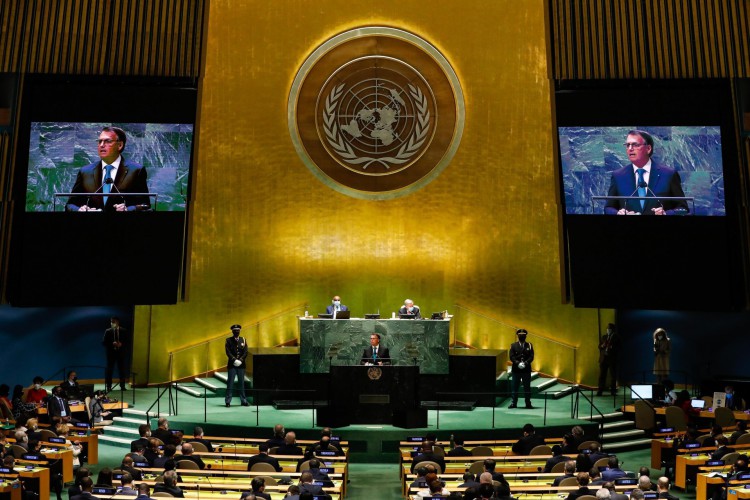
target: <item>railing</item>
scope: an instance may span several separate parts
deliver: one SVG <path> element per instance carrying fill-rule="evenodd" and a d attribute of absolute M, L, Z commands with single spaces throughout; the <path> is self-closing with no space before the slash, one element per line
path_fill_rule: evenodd
<path fill-rule="evenodd" d="M 604 443 L 604 415 L 594 403 L 594 390 L 590 389 L 590 397 L 586 395 L 583 388 L 579 385 L 575 385 L 571 394 L 575 394 L 575 397 L 571 398 L 571 418 L 579 419 L 580 413 L 580 397 L 582 396 L 590 405 L 589 417 L 591 422 L 593 420 L 594 410 L 601 417 L 599 423 L 599 429 L 598 433 L 599 437 L 599 443 L 603 445 Z"/>
<path fill-rule="evenodd" d="M 316 405 L 316 399 L 319 391 L 315 389 L 255 389 L 245 388 L 245 397 L 252 397 L 254 402 L 256 417 L 256 427 L 260 427 L 260 410 L 259 395 L 264 393 L 279 394 L 289 393 L 300 394 L 313 394 L 311 409 L 311 427 L 315 427 L 316 423 L 316 409 L 326 405 L 327 404 Z M 207 388 L 203 385 L 204 415 L 204 422 L 208 422 L 208 395 Z M 232 394 L 234 399 L 240 398 L 240 388 L 233 388 Z"/>
<path fill-rule="evenodd" d="M 174 381 L 210 373 L 226 366 L 227 360 L 224 348 L 224 341 L 229 336 L 228 332 L 213 337 L 196 344 L 180 348 L 169 352 L 169 380 Z M 298 334 L 297 317 L 303 315 L 308 306 L 306 302 L 292 306 L 273 315 L 249 326 L 243 326 L 242 334 L 247 340 L 250 347 L 266 347 L 261 345 L 264 338 L 273 338 L 272 332 L 276 335 L 280 330 L 286 332 L 285 338 L 296 338 Z"/>
<path fill-rule="evenodd" d="M 166 394 L 168 394 L 168 413 L 171 415 L 178 415 L 178 400 L 177 396 L 179 391 L 177 391 L 173 382 L 168 382 L 157 386 L 157 398 L 146 411 L 146 423 L 150 424 L 150 414 L 155 405 L 157 408 L 156 412 L 158 417 L 161 413 L 161 398 Z"/>
<path fill-rule="evenodd" d="M 454 344 L 459 343 L 485 348 L 491 348 L 501 346 L 507 349 L 516 339 L 515 332 L 519 327 L 505 323 L 499 320 L 468 308 L 459 304 L 455 304 L 454 325 Z M 529 341 L 533 343 L 537 361 L 534 362 L 534 369 L 561 378 L 571 381 L 577 381 L 577 347 L 543 335 L 531 330 L 528 334 Z M 540 370 L 540 364 L 544 369 Z"/>

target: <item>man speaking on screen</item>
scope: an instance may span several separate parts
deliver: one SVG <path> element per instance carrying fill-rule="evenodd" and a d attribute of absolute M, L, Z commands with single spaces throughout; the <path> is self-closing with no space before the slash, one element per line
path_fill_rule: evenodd
<path fill-rule="evenodd" d="M 661 197 L 685 197 L 679 173 L 672 168 L 653 162 L 651 158 L 654 151 L 654 142 L 651 135 L 641 130 L 631 130 L 628 134 L 624 145 L 631 164 L 613 171 L 608 196 L 642 197 L 633 199 L 608 199 L 604 212 L 609 215 L 670 215 L 687 214 L 689 210 L 686 200 L 661 199 Z"/>
<path fill-rule="evenodd" d="M 127 141 L 126 134 L 121 128 L 110 126 L 103 128 L 97 141 L 97 153 L 101 160 L 80 169 L 71 192 L 76 194 L 69 199 L 66 207 L 66 211 L 116 211 L 120 212 L 150 209 L 150 201 L 148 196 L 120 196 L 121 194 L 136 193 L 148 193 L 147 180 L 147 173 L 144 167 L 123 157 L 122 153 Z M 103 194 L 103 196 L 88 196 L 87 193 Z"/>

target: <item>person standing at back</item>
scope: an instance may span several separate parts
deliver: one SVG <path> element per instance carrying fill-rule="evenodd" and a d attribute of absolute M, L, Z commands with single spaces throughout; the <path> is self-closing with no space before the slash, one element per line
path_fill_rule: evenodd
<path fill-rule="evenodd" d="M 248 348 L 245 337 L 240 337 L 241 325 L 235 324 L 230 327 L 232 333 L 232 337 L 227 338 L 225 344 L 225 351 L 228 358 L 227 371 L 227 386 L 225 398 L 225 406 L 230 407 L 233 395 L 233 387 L 235 376 L 238 380 L 239 392 L 242 406 L 249 406 L 245 393 L 244 381 L 246 365 L 246 360 L 248 353 Z"/>
<path fill-rule="evenodd" d="M 528 333 L 525 329 L 519 329 L 516 333 L 518 340 L 511 345 L 509 357 L 512 363 L 512 402 L 509 408 L 517 408 L 518 393 L 521 382 L 523 382 L 524 388 L 524 396 L 527 409 L 532 409 L 530 384 L 531 380 L 531 364 L 534 358 L 534 354 L 533 345 L 526 341 Z"/>

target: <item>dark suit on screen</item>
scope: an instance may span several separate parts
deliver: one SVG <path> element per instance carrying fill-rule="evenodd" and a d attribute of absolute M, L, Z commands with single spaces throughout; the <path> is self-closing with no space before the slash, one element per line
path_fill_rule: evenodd
<path fill-rule="evenodd" d="M 373 360 L 373 348 L 374 347 L 370 346 L 364 349 L 360 363 L 364 364 L 368 362 L 372 363 L 375 361 L 380 361 L 386 364 L 390 364 L 391 362 L 390 356 L 388 348 L 381 346 L 378 347 L 378 351 L 376 360 Z"/>
<path fill-rule="evenodd" d="M 150 198 L 146 196 L 123 197 L 116 194 L 121 193 L 148 193 L 146 169 L 139 164 L 128 160 L 122 156 L 105 206 L 104 197 L 96 196 L 87 196 L 86 193 L 102 193 L 102 184 L 104 175 L 101 160 L 81 168 L 77 175 L 76 180 L 71 192 L 81 194 L 70 197 L 66 206 L 67 211 L 77 211 L 81 206 L 85 205 L 95 209 L 102 209 L 106 211 L 115 211 L 114 204 L 126 203 L 128 211 L 150 208 Z"/>
<path fill-rule="evenodd" d="M 604 212 L 609 215 L 616 215 L 619 209 L 625 208 L 629 211 L 638 212 L 644 215 L 653 215 L 652 209 L 663 206 L 667 215 L 674 215 L 676 209 L 690 210 L 685 200 L 658 200 L 659 196 L 670 197 L 685 197 L 681 184 L 680 174 L 674 169 L 652 162 L 649 177 L 647 195 L 652 198 L 645 200 L 645 205 L 641 209 L 640 200 L 608 200 Z M 613 172 L 609 189 L 608 196 L 638 196 L 636 182 L 636 176 L 632 163 Z"/>

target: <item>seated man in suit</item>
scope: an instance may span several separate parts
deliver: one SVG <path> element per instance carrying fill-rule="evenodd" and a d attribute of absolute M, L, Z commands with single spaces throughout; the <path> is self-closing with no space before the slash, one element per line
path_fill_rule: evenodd
<path fill-rule="evenodd" d="M 716 443 L 716 450 L 712 453 L 711 458 L 713 460 L 721 460 L 724 455 L 734 452 L 734 450 L 728 446 L 729 442 L 727 437 L 723 435 L 715 437 Z"/>
<path fill-rule="evenodd" d="M 286 432 L 284 445 L 279 447 L 276 452 L 277 455 L 303 455 L 303 449 L 297 445 L 296 440 L 296 433 L 292 431 Z"/>
<path fill-rule="evenodd" d="M 265 478 L 261 477 L 254 477 L 251 481 L 251 492 L 243 492 L 241 496 L 241 500 L 250 497 L 254 496 L 256 499 L 260 498 L 268 500 L 271 500 L 271 495 L 265 492 Z"/>
<path fill-rule="evenodd" d="M 261 443 L 259 446 L 259 453 L 251 457 L 248 461 L 248 466 L 247 470 L 251 471 L 253 466 L 258 463 L 267 463 L 271 465 L 277 472 L 281 472 L 282 468 L 279 463 L 277 459 L 268 455 L 269 447 L 267 443 Z"/>
<path fill-rule="evenodd" d="M 177 479 L 177 475 L 175 471 L 171 470 L 169 471 L 165 471 L 163 475 L 163 482 L 157 482 L 154 486 L 154 493 L 161 492 L 165 492 L 170 494 L 174 497 L 179 498 L 184 498 L 184 493 L 182 489 L 176 486 Z"/>
<path fill-rule="evenodd" d="M 448 451 L 446 456 L 472 456 L 472 452 L 464 447 L 464 439 L 460 436 L 454 436 L 454 448 Z"/>
<path fill-rule="evenodd" d="M 301 474 L 300 479 L 300 492 L 301 496 L 303 493 L 308 492 L 316 497 L 326 495 L 323 491 L 322 486 L 313 483 L 313 475 L 308 471 L 306 471 Z"/>
<path fill-rule="evenodd" d="M 406 315 L 413 316 L 413 319 L 421 319 L 420 308 L 414 304 L 414 302 L 410 299 L 406 299 L 403 306 L 399 310 L 399 315 Z"/>
<path fill-rule="evenodd" d="M 189 439 L 188 442 L 198 442 L 202 444 L 206 447 L 208 452 L 214 452 L 214 450 L 211 442 L 205 439 L 204 438 L 204 432 L 202 427 L 196 426 L 194 429 L 193 438 Z"/>
<path fill-rule="evenodd" d="M 575 500 L 579 497 L 587 495 L 591 495 L 594 493 L 588 488 L 589 480 L 589 474 L 586 472 L 580 472 L 576 475 L 579 489 L 570 493 L 567 497 L 567 500 Z"/>
<path fill-rule="evenodd" d="M 132 482 L 133 480 L 138 481 L 142 481 L 142 471 L 134 467 L 134 462 L 131 456 L 130 457 L 128 453 L 123 459 L 121 464 L 119 468 L 124 471 L 128 473 L 130 477 Z"/>
<path fill-rule="evenodd" d="M 380 346 L 380 334 L 376 333 L 370 333 L 370 347 L 364 349 L 360 364 L 365 365 L 377 365 L 381 366 L 385 364 L 390 364 L 391 360 L 388 348 Z"/>
<path fill-rule="evenodd" d="M 535 429 L 533 425 L 534 424 L 526 423 L 522 429 L 523 435 L 512 447 L 513 452 L 518 455 L 530 455 L 531 450 L 538 445 L 543 445 L 545 441 L 544 437 L 535 433 Z"/>
<path fill-rule="evenodd" d="M 309 470 L 313 477 L 314 482 L 321 483 L 321 486 L 326 487 L 333 487 L 334 485 L 327 473 L 320 471 L 321 462 L 318 459 L 314 458 L 309 461 Z"/>
<path fill-rule="evenodd" d="M 551 473 L 554 466 L 561 462 L 565 462 L 568 458 L 562 454 L 562 447 L 558 444 L 551 447 L 553 456 L 546 461 L 543 473 Z"/>
<path fill-rule="evenodd" d="M 619 462 L 616 456 L 613 455 L 609 457 L 608 465 L 607 469 L 602 472 L 602 479 L 605 481 L 613 481 L 618 478 L 626 476 L 626 472 L 619 468 Z"/>
<path fill-rule="evenodd" d="M 203 470 L 206 466 L 204 462 L 200 457 L 193 454 L 194 452 L 192 444 L 188 443 L 183 443 L 181 450 L 182 454 L 174 457 L 176 463 L 183 460 L 188 460 L 193 462 L 198 465 L 199 469 Z"/>
<path fill-rule="evenodd" d="M 415 468 L 419 463 L 427 461 L 435 462 L 440 468 L 441 473 L 445 471 L 445 462 L 442 456 L 437 455 L 433 451 L 433 442 L 429 441 L 425 441 L 422 445 L 420 453 L 414 457 L 410 471 L 414 473 Z"/>
<path fill-rule="evenodd" d="M 736 444 L 737 439 L 741 436 L 747 433 L 747 425 L 746 421 L 742 420 L 737 420 L 736 424 L 736 428 L 735 432 L 731 435 L 728 442 L 732 445 Z"/>
<path fill-rule="evenodd" d="M 564 470 L 564 474 L 555 478 L 553 482 L 553 486 L 559 486 L 561 481 L 567 478 L 575 477 L 576 466 L 576 462 L 573 460 L 569 460 L 565 462 Z"/>
<path fill-rule="evenodd" d="M 332 298 L 332 304 L 326 307 L 326 314 L 332 314 L 339 311 L 348 311 L 348 306 L 341 304 L 341 297 L 337 295 Z"/>
<path fill-rule="evenodd" d="M 49 398 L 47 403 L 48 415 L 50 419 L 53 423 L 76 423 L 79 421 L 72 417 L 71 411 L 68 402 L 64 398 L 64 392 L 62 386 L 56 386 L 53 390 L 53 395 Z"/>
<path fill-rule="evenodd" d="M 659 197 L 684 197 L 680 176 L 678 172 L 672 168 L 654 163 L 651 158 L 654 151 L 654 142 L 652 136 L 643 130 L 631 130 L 628 134 L 625 144 L 627 156 L 631 163 L 613 172 L 609 189 L 608 196 L 634 196 L 649 197 L 645 199 L 623 200 L 619 199 L 606 201 L 605 213 L 609 215 L 673 215 L 681 212 L 686 214 L 689 210 L 686 200 L 660 200 Z"/>
<path fill-rule="evenodd" d="M 118 194 L 133 193 L 148 193 L 147 180 L 147 173 L 144 167 L 121 156 L 127 141 L 126 133 L 119 127 L 104 127 L 99 134 L 97 152 L 100 160 L 80 169 L 71 192 L 77 194 L 70 197 L 66 206 L 67 211 L 126 211 L 147 210 L 151 208 L 149 196 L 118 196 Z M 94 193 L 112 193 L 106 196 L 87 196 Z"/>

